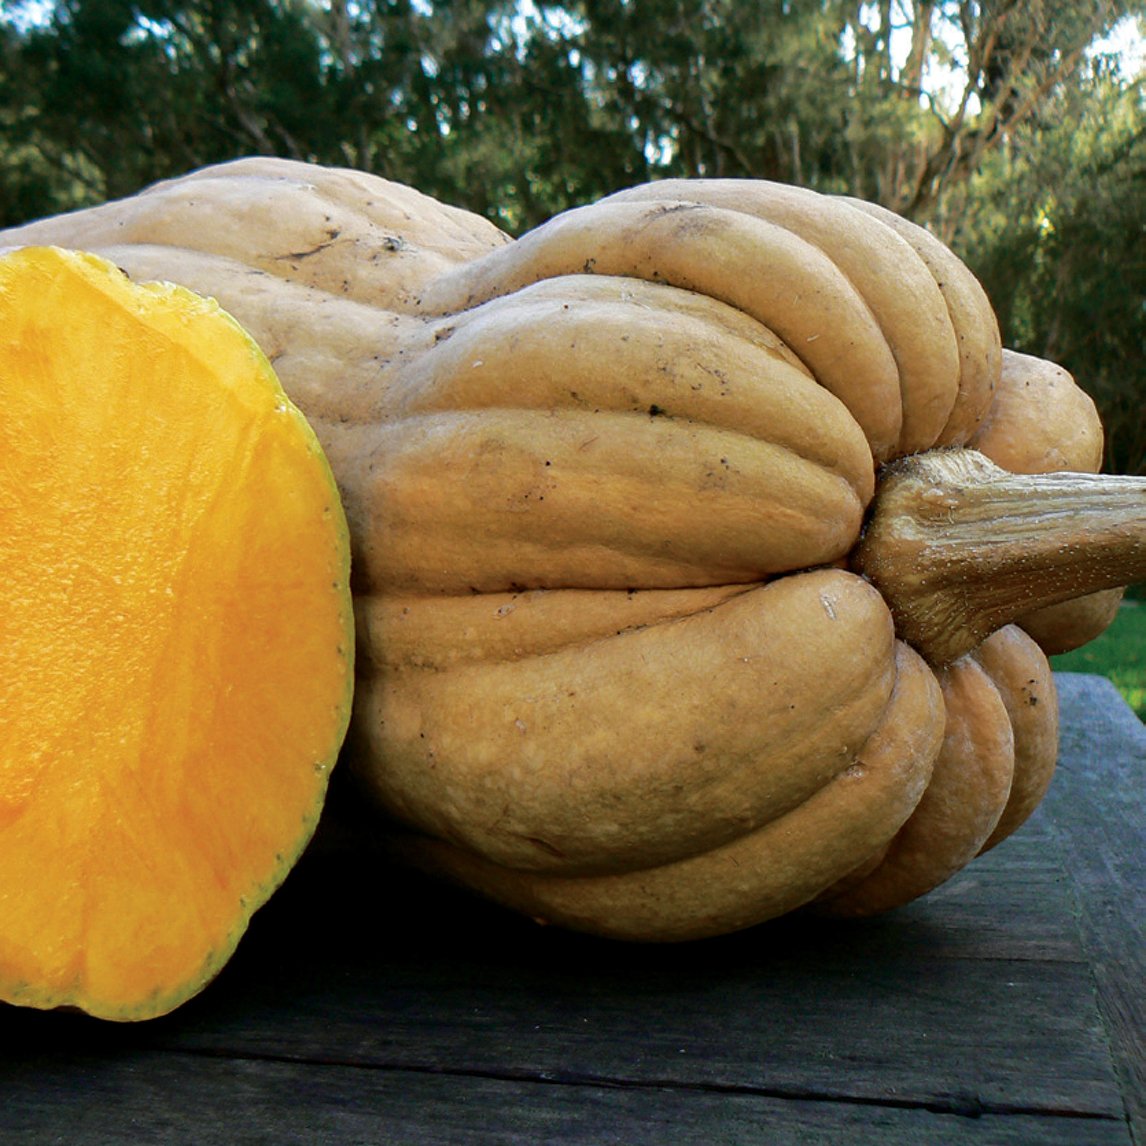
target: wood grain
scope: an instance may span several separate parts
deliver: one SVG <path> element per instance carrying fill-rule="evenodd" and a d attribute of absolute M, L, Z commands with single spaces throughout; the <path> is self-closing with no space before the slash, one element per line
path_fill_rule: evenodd
<path fill-rule="evenodd" d="M 54 1141 L 100 1146 L 129 1142 L 141 1146 L 233 1146 L 259 1142 L 287 1146 L 349 1146 L 360 1143 L 429 1146 L 536 1146 L 548 1143 L 570 1146 L 719 1146 L 726 1143 L 765 1143 L 769 1146 L 974 1146 L 1128 1146 L 1126 1126 L 1118 1121 L 1014 1112 L 994 1115 L 939 1112 L 919 1108 L 783 1098 L 714 1089 L 559 1084 L 464 1075 L 359 1069 L 255 1060 L 229 1060 L 140 1052 L 91 1060 L 64 1058 L 49 1067 L 30 1063 L 25 1073 L 6 1080 L 3 1120 L 6 1146 L 35 1146 Z"/>
<path fill-rule="evenodd" d="M 0 1141 L 7 1143 L 294 1142 L 539 1143 L 954 1143 L 1144 1146 L 1144 786 L 1146 732 L 1106 682 L 1088 676 L 1060 676 L 1064 732 L 1059 772 L 1043 806 L 1022 830 L 927 898 L 873 920 L 837 922 L 796 915 L 723 939 L 667 947 L 623 944 L 542 928 L 463 893 L 410 876 L 367 854 L 330 849 L 309 855 L 255 921 L 232 963 L 202 996 L 168 1017 L 143 1025 L 107 1025 L 75 1015 L 0 1009 Z"/>
<path fill-rule="evenodd" d="M 1105 1021 L 1135 1143 L 1146 1144 L 1146 728 L 1123 702 L 1113 685 L 1103 678 L 1079 674 L 1060 674 L 1057 678 L 1062 707 L 1062 730 L 1058 774 L 1046 801 L 1066 873 L 1075 896 L 1079 930 L 1095 979 L 1102 1017 Z"/>

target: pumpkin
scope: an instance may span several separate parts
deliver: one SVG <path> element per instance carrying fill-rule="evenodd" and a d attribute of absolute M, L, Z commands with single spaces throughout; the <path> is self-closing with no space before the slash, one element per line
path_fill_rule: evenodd
<path fill-rule="evenodd" d="M 144 1019 L 170 1010 L 200 990 L 229 958 L 252 914 L 280 883 L 313 832 L 351 707 L 353 638 L 348 536 L 333 478 L 310 426 L 290 403 L 257 345 L 216 305 L 174 285 L 137 285 L 95 255 L 27 247 L 0 257 L 0 518 L 0 681 L 0 1000 L 36 1008 L 71 1007 L 108 1019 Z"/>
<path fill-rule="evenodd" d="M 1026 386 L 1049 369 L 1002 350 L 993 310 L 974 276 L 928 233 L 869 204 L 766 183 L 716 180 L 653 183 L 563 214 L 516 241 L 472 215 L 366 174 L 256 158 L 194 173 L 118 203 L 31 225 L 4 239 L 99 250 L 137 278 L 163 277 L 215 296 L 250 329 L 317 432 L 338 481 L 352 536 L 359 667 L 347 760 L 380 809 L 373 831 L 392 854 L 544 921 L 629 940 L 677 940 L 720 934 L 802 907 L 845 916 L 885 910 L 927 892 L 1022 823 L 1050 781 L 1057 741 L 1056 695 L 1043 648 L 1016 621 L 1041 616 L 1045 647 L 1094 634 L 1108 617 L 1109 590 L 1143 575 L 1137 493 L 1108 494 L 1108 478 L 1036 475 L 1039 469 L 1094 469 L 1101 432 L 1093 407 L 1068 377 Z M 946 528 L 990 567 L 964 562 L 936 598 L 928 579 L 952 563 Z M 988 591 L 1005 570 L 1005 602 Z"/>

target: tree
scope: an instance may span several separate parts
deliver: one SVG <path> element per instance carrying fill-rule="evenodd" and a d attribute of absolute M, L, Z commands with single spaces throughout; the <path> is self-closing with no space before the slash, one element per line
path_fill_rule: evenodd
<path fill-rule="evenodd" d="M 1099 403 L 1107 433 L 1107 467 L 1117 472 L 1146 473 L 1146 372 L 1143 368 L 1143 348 L 1146 344 L 1146 124 L 1142 80 L 1128 84 L 1106 60 L 1088 63 L 1077 85 L 1064 89 L 968 182 L 960 236 L 965 255 L 979 274 L 996 305 L 1006 344 L 1064 364 Z"/>
<path fill-rule="evenodd" d="M 47 22 L 29 23 L 18 0 L 2 21 L 7 81 L 1 113 L 15 148 L 7 153 L 7 178 L 32 159 L 98 198 L 126 193 L 153 179 L 238 154 L 257 152 L 344 163 L 397 178 L 489 213 L 516 230 L 622 185 L 661 175 L 743 176 L 778 179 L 872 198 L 954 234 L 946 200 L 1077 74 L 1087 45 L 1122 14 L 1131 0 L 581 0 L 558 4 L 479 0 L 56 0 Z M 956 81 L 944 95 L 935 77 L 954 64 Z"/>
<path fill-rule="evenodd" d="M 507 0 L 58 0 L 37 20 L 30 0 L 11 0 L 0 16 L 0 225 L 133 192 L 151 181 L 246 153 L 272 153 L 369 170 L 486 215 L 514 234 L 626 185 L 667 175 L 776 179 L 877 200 L 931 227 L 979 270 L 993 296 L 1009 343 L 1061 359 L 1100 400 L 1111 431 L 1111 457 L 1120 468 L 1141 468 L 1142 346 L 1142 85 L 1087 51 L 1126 12 L 1146 13 L 1146 0 Z"/>
<path fill-rule="evenodd" d="M 95 199 L 125 195 L 160 177 L 245 150 L 306 154 L 301 137 L 309 114 L 316 110 L 317 46 L 293 7 L 264 0 L 211 0 L 197 5 L 124 0 L 61 0 L 48 23 L 25 31 L 17 51 L 10 54 L 10 84 L 25 94 L 22 106 L 11 110 L 10 134 L 35 151 L 64 178 L 82 184 Z"/>

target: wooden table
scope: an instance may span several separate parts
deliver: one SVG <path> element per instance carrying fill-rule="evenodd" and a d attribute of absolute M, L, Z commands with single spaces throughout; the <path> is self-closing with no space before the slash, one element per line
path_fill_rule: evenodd
<path fill-rule="evenodd" d="M 1064 731 L 1059 772 L 1043 807 L 1022 831 L 931 896 L 879 919 L 843 924 L 793 916 L 732 937 L 668 948 L 622 945 L 547 929 L 371 861 L 309 855 L 255 922 L 232 963 L 207 991 L 171 1016 L 140 1025 L 103 1024 L 78 1016 L 0 1009 L 0 1143 L 148 1144 L 503 1143 L 703 1143 L 1041 1146 L 1146 1143 L 1146 731 L 1106 681 L 1091 676 L 1060 676 Z"/>

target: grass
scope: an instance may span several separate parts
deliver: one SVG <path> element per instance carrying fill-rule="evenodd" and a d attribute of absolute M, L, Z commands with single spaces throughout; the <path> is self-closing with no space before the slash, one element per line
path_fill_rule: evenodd
<path fill-rule="evenodd" d="M 1054 670 L 1098 674 L 1110 679 L 1140 718 L 1146 722 L 1146 599 L 1128 599 L 1123 603 L 1114 622 L 1101 636 L 1078 650 L 1050 658 Z"/>

